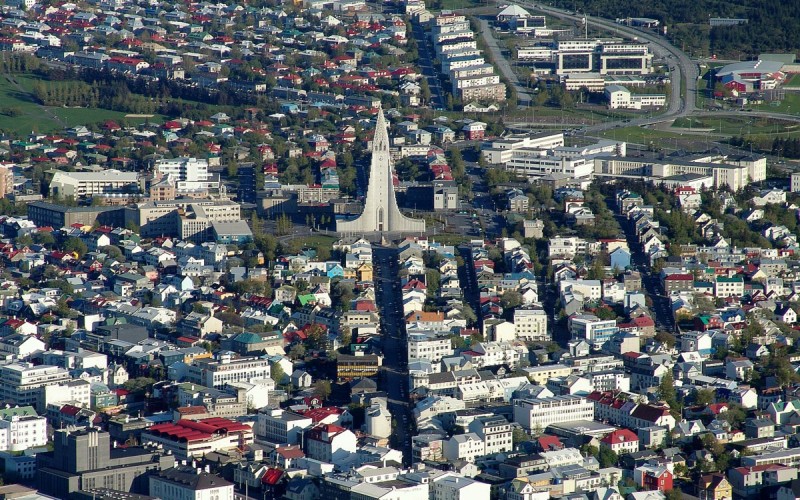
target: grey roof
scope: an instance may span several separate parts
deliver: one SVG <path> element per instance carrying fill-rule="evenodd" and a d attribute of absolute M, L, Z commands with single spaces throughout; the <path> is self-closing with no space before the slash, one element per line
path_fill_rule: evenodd
<path fill-rule="evenodd" d="M 203 472 L 197 473 L 195 468 L 179 467 L 174 467 L 160 472 L 158 476 L 159 479 L 177 484 L 182 487 L 191 489 L 195 491 L 222 487 L 234 484 L 216 475 Z"/>

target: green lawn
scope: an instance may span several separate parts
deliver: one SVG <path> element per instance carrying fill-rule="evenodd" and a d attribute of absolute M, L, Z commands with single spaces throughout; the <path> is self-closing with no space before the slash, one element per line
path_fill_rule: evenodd
<path fill-rule="evenodd" d="M 47 133 L 59 131 L 66 127 L 96 123 L 108 120 L 122 121 L 132 124 L 144 122 L 144 118 L 125 119 L 126 113 L 94 108 L 70 108 L 46 107 L 37 103 L 32 94 L 33 85 L 36 81 L 35 77 L 23 75 L 0 75 L 0 131 L 16 135 L 24 135 L 33 131 Z M 163 117 L 157 115 L 148 120 L 158 123 L 163 122 Z"/>
<path fill-rule="evenodd" d="M 759 105 L 753 105 L 751 109 L 756 109 L 769 112 L 789 114 L 796 115 L 800 114 L 800 93 L 790 92 L 786 92 L 784 100 L 771 103 L 766 103 Z"/>
<path fill-rule="evenodd" d="M 800 74 L 793 74 L 785 81 L 784 86 L 791 87 L 800 87 Z"/>
<path fill-rule="evenodd" d="M 651 142 L 688 139 L 689 137 L 679 133 L 669 132 L 635 126 L 629 127 L 615 128 L 600 133 L 603 138 L 634 143 L 641 144 L 648 144 Z"/>
<path fill-rule="evenodd" d="M 761 134 L 779 134 L 796 132 L 800 127 L 795 123 L 786 120 L 761 118 L 742 113 L 742 116 L 714 118 L 679 118 L 673 122 L 672 127 L 681 128 L 706 129 L 713 129 L 713 132 L 723 135 L 739 136 Z"/>

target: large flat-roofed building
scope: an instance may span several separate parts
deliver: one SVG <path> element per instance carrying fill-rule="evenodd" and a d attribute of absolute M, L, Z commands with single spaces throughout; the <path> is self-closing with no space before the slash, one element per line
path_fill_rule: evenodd
<path fill-rule="evenodd" d="M 36 484 L 41 492 L 59 498 L 69 498 L 78 491 L 102 487 L 120 491 L 146 494 L 148 490 L 148 473 L 162 470 L 175 466 L 175 457 L 155 450 L 138 447 L 112 447 L 108 433 L 93 428 L 78 430 L 56 430 L 53 440 L 54 451 L 36 454 L 37 464 Z"/>
<path fill-rule="evenodd" d="M 754 159 L 750 161 L 741 161 L 739 165 L 727 164 L 724 159 L 719 163 L 704 161 L 684 161 L 672 159 L 617 157 L 596 157 L 595 163 L 594 177 L 618 177 L 622 176 L 633 177 L 658 182 L 663 179 L 688 174 L 709 176 L 714 180 L 711 187 L 718 189 L 724 186 L 735 192 L 753 182 L 759 182 L 766 178 L 766 163 Z"/>
<path fill-rule="evenodd" d="M 179 193 L 186 192 L 191 192 L 206 191 L 219 188 L 219 183 L 215 176 L 208 171 L 208 161 L 203 159 L 184 157 L 172 159 L 162 159 L 157 161 L 155 167 L 157 173 L 161 176 L 170 176 L 175 183 L 176 189 Z"/>
<path fill-rule="evenodd" d="M 571 91 L 576 91 L 585 88 L 591 92 L 601 92 L 605 89 L 606 83 L 605 78 L 600 73 L 572 73 L 562 76 L 562 82 L 566 90 Z"/>
<path fill-rule="evenodd" d="M 32 406 L 39 411 L 44 411 L 43 387 L 73 380 L 67 370 L 58 366 L 42 365 L 35 366 L 30 363 L 13 363 L 0 367 L 0 399 L 11 402 L 21 406 Z"/>
<path fill-rule="evenodd" d="M 240 204 L 224 199 L 178 199 L 180 200 L 154 201 L 142 203 L 125 209 L 125 219 L 139 227 L 141 237 L 171 236 L 194 241 L 200 243 L 212 240 L 211 228 L 213 222 L 236 222 L 241 219 Z"/>
<path fill-rule="evenodd" d="M 209 358 L 196 360 L 190 365 L 187 380 L 204 386 L 219 389 L 223 388 L 226 384 L 234 382 L 249 382 L 253 380 L 263 380 L 270 377 L 270 364 L 269 360 L 250 357 L 237 358 L 227 354 L 223 354 L 214 359 Z"/>
<path fill-rule="evenodd" d="M 608 85 L 605 89 L 605 95 L 611 109 L 640 109 L 650 107 L 660 107 L 666 104 L 666 94 L 633 94 L 626 87 L 619 85 Z"/>
<path fill-rule="evenodd" d="M 140 178 L 137 172 L 123 172 L 113 169 L 94 172 L 72 172 L 56 171 L 50 183 L 49 188 L 51 196 L 80 198 L 98 195 L 117 194 L 135 194 L 141 192 Z"/>
<path fill-rule="evenodd" d="M 652 73 L 652 55 L 647 44 L 634 41 L 624 41 L 617 39 L 570 39 L 568 40 L 559 40 L 553 53 L 553 61 L 556 66 L 556 73 L 560 75 L 575 73 L 598 73 L 602 75 L 639 75 Z"/>
<path fill-rule="evenodd" d="M 143 431 L 141 435 L 142 443 L 147 444 L 159 445 L 179 459 L 200 458 L 208 453 L 223 450 L 231 450 L 253 444 L 254 440 L 253 430 L 249 425 L 220 417 L 199 420 L 191 420 L 185 419 L 179 420 L 175 423 L 166 423 L 154 425 Z"/>
<path fill-rule="evenodd" d="M 507 170 L 532 178 L 541 177 L 549 174 L 560 173 L 568 175 L 574 179 L 589 179 L 594 171 L 594 159 L 583 157 L 570 157 L 546 155 L 546 150 L 526 149 L 514 150 L 510 159 L 505 165 Z"/>
<path fill-rule="evenodd" d="M 483 85 L 466 87 L 458 89 L 457 92 L 458 97 L 465 101 L 477 100 L 498 101 L 504 101 L 506 98 L 506 86 L 502 83 L 492 83 Z"/>
<path fill-rule="evenodd" d="M 28 204 L 28 218 L 38 227 L 50 226 L 58 229 L 76 224 L 91 226 L 96 222 L 113 227 L 123 227 L 125 219 L 124 208 L 95 206 L 89 207 L 72 207 L 41 201 L 35 201 Z"/>
<path fill-rule="evenodd" d="M 496 164 L 504 164 L 511 160 L 514 150 L 527 148 L 544 150 L 564 146 L 564 134 L 561 132 L 546 132 L 537 134 L 514 135 L 493 141 L 490 147 L 482 150 L 482 154 L 489 163 Z"/>
<path fill-rule="evenodd" d="M 519 399 L 514 401 L 514 421 L 521 425 L 525 430 L 530 431 L 535 429 L 544 430 L 550 425 L 577 420 L 594 420 L 594 404 L 585 397 L 570 395 L 545 398 L 529 399 Z"/>

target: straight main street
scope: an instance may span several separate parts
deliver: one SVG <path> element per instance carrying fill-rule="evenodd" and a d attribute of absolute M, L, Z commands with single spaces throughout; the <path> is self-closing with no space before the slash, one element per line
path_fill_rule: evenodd
<path fill-rule="evenodd" d="M 673 313 L 670 299 L 663 293 L 660 276 L 652 271 L 649 257 L 644 251 L 635 234 L 633 225 L 626 217 L 616 214 L 617 208 L 613 200 L 609 197 L 605 200 L 609 207 L 614 207 L 615 217 L 624 231 L 634 267 L 640 272 L 643 287 L 647 297 L 651 299 L 652 303 L 651 307 L 652 317 L 658 330 L 676 331 L 676 324 Z"/>
<path fill-rule="evenodd" d="M 419 58 L 417 62 L 422 71 L 423 76 L 427 82 L 431 93 L 430 104 L 436 110 L 441 110 L 445 109 L 445 94 L 440 84 L 438 68 L 434 66 L 433 61 L 435 58 L 435 54 L 432 43 L 419 23 L 413 21 L 412 26 L 412 33 L 414 38 L 417 43 L 418 54 Z"/>
<path fill-rule="evenodd" d="M 384 358 L 380 381 L 384 392 L 388 394 L 388 408 L 392 416 L 393 429 L 391 443 L 393 448 L 402 450 L 405 465 L 411 464 L 411 439 L 414 434 L 412 408 L 409 398 L 409 386 L 407 356 L 407 339 L 401 299 L 402 295 L 398 275 L 397 249 L 373 246 L 373 260 L 378 277 L 376 281 L 376 300 L 379 311 Z"/>

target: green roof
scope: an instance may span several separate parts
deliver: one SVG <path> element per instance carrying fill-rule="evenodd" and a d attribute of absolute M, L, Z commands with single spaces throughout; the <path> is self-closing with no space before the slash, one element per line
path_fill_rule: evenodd
<path fill-rule="evenodd" d="M 733 277 L 729 278 L 725 277 L 719 277 L 718 279 L 717 277 L 717 282 L 728 283 L 739 283 L 743 282 L 743 278 L 739 277 Z"/>
<path fill-rule="evenodd" d="M 239 335 L 234 339 L 238 342 L 241 342 L 249 344 L 254 343 L 262 342 L 262 338 L 258 335 L 250 332 L 246 332 Z"/>
<path fill-rule="evenodd" d="M 316 301 L 316 296 L 312 294 L 303 294 L 305 295 L 300 295 L 297 297 L 301 304 L 302 305 L 307 305 L 308 303 Z"/>
<path fill-rule="evenodd" d="M 5 408 L 0 410 L 0 419 L 6 419 L 17 416 L 38 416 L 35 410 L 32 406 L 21 406 L 23 407 Z"/>

